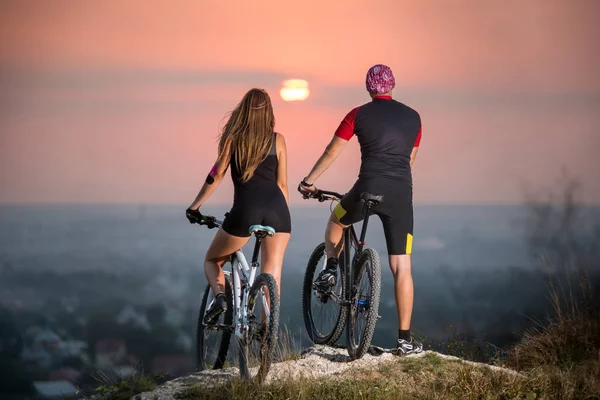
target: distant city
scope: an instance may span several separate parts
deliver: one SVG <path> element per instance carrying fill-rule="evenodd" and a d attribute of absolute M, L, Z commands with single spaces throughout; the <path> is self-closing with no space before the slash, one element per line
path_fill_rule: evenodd
<path fill-rule="evenodd" d="M 206 283 L 202 266 L 204 252 L 215 231 L 189 225 L 177 207 L 102 206 L 12 207 L 0 207 L 0 366 L 3 398 L 18 399 L 25 395 L 43 398 L 90 393 L 108 380 L 125 379 L 137 373 L 168 379 L 195 371 L 195 336 L 198 308 Z M 520 333 L 532 325 L 532 318 L 543 319 L 549 309 L 547 294 L 549 279 L 558 274 L 529 252 L 524 230 L 517 227 L 524 210 L 518 207 L 465 207 L 422 207 L 416 209 L 415 250 L 413 259 L 416 296 L 413 320 L 414 332 L 424 338 L 427 346 L 443 351 L 448 337 L 460 335 L 502 348 L 514 342 Z M 328 207 L 294 210 L 293 237 L 287 252 L 282 283 L 282 313 L 281 328 L 289 330 L 294 348 L 310 347 L 301 316 L 301 285 L 308 255 L 320 241 Z M 381 254 L 383 279 L 380 316 L 372 344 L 389 347 L 398 331 L 387 266 L 385 243 L 379 220 L 373 219 L 368 244 Z M 217 215 L 224 212 L 220 206 L 206 211 Z"/>

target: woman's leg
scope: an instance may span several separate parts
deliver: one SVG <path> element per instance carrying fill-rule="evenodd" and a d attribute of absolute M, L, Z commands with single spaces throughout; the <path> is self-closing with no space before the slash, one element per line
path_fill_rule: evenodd
<path fill-rule="evenodd" d="M 219 293 L 224 293 L 225 278 L 222 269 L 223 265 L 229 256 L 236 251 L 244 246 L 251 237 L 244 237 L 234 236 L 227 233 L 220 227 L 205 255 L 204 268 L 207 280 L 210 285 L 215 296 Z"/>
<path fill-rule="evenodd" d="M 277 233 L 273 236 L 264 238 L 261 247 L 261 272 L 271 274 L 277 283 L 279 295 L 281 291 L 281 272 L 285 253 L 291 234 L 289 233 Z"/>

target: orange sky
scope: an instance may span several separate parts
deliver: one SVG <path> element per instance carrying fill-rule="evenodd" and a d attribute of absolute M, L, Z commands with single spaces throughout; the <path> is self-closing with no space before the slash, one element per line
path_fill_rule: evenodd
<path fill-rule="evenodd" d="M 264 87 L 273 95 L 278 130 L 286 136 L 289 152 L 291 189 L 307 173 L 347 111 L 369 99 L 364 90 L 364 73 L 373 63 L 387 63 L 395 71 L 397 86 L 393 96 L 420 111 L 424 128 L 422 145 L 414 171 L 416 203 L 512 203 L 522 201 L 521 184 L 551 185 L 563 164 L 584 183 L 583 200 L 600 204 L 600 163 L 597 154 L 600 149 L 600 59 L 596 18 L 600 13 L 600 1 L 537 1 L 305 1 L 300 4 L 276 1 L 101 1 L 0 1 L 0 202 L 109 202 L 190 203 L 214 160 L 219 122 L 251 86 Z M 358 145 L 354 139 L 331 170 L 320 181 L 318 185 L 343 192 L 354 182 L 360 162 Z M 304 103 L 284 103 L 277 94 L 282 80 L 288 78 L 308 79 L 312 94 Z M 226 181 L 211 201 L 230 201 L 232 186 Z M 292 201 L 301 203 L 299 196 L 292 195 Z"/>

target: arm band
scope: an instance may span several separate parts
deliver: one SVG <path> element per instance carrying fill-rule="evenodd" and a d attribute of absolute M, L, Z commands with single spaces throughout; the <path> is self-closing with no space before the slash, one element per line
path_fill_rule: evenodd
<path fill-rule="evenodd" d="M 218 166 L 216 163 L 212 168 L 207 176 L 206 181 L 206 183 L 210 185 L 214 183 L 214 174 L 215 176 L 218 172 Z"/>

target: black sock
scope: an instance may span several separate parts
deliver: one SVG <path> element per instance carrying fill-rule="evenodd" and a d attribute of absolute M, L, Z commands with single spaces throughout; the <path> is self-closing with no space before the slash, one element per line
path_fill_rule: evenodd
<path fill-rule="evenodd" d="M 410 341 L 411 337 L 410 332 L 410 330 L 399 330 L 399 339 L 404 339 L 402 340 Z"/>
<path fill-rule="evenodd" d="M 334 257 L 327 258 L 326 269 L 336 269 L 338 265 L 338 259 Z"/>

